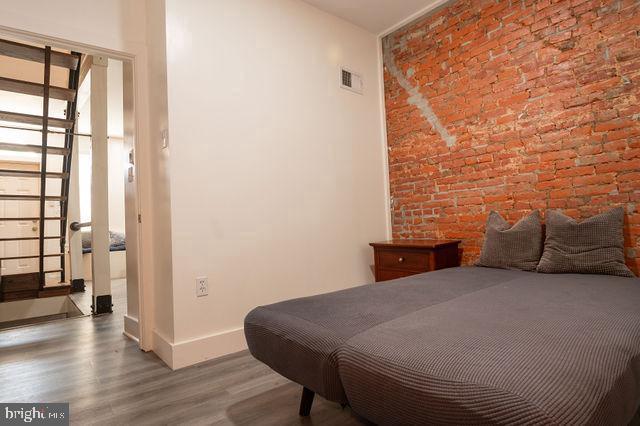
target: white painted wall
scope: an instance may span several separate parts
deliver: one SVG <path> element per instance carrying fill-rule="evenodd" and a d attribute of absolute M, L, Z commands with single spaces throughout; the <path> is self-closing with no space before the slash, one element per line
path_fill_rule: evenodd
<path fill-rule="evenodd" d="M 100 0 L 57 0 L 53 2 L 49 0 L 22 0 L 2 3 L 0 18 L 0 25 L 9 28 L 47 36 L 121 52 L 140 53 L 140 47 L 146 44 L 145 23 L 145 0 L 111 0 L 107 2 Z"/>
<path fill-rule="evenodd" d="M 158 0 L 24 0 L 1 5 L 0 35 L 4 27 L 18 29 L 28 36 L 44 35 L 66 41 L 125 52 L 135 57 L 137 177 L 141 181 L 142 247 L 146 256 L 141 259 L 146 326 L 141 331 L 145 348 L 152 348 L 170 365 L 176 368 L 243 348 L 242 322 L 245 314 L 256 305 L 348 287 L 372 280 L 370 241 L 386 238 L 383 142 L 381 128 L 378 48 L 376 36 L 297 0 L 186 0 Z M 339 65 L 345 65 L 365 76 L 365 93 L 362 97 L 338 88 Z M 210 296 L 196 300 L 194 278 L 205 274 L 210 279 Z M 161 149 L 161 134 L 170 128 L 170 148 Z"/>
<path fill-rule="evenodd" d="M 125 233 L 124 188 L 124 182 L 126 170 L 126 155 L 123 145 L 123 139 L 110 136 L 108 144 L 109 180 L 108 182 L 109 188 L 108 196 L 109 198 L 109 229 L 114 232 Z M 82 222 L 91 221 L 91 164 L 92 158 L 89 143 L 84 143 L 80 140 L 81 148 L 79 156 L 80 215 Z"/>
<path fill-rule="evenodd" d="M 176 368 L 244 348 L 243 317 L 255 306 L 289 298 L 327 292 L 373 281 L 370 241 L 386 238 L 383 138 L 381 130 L 378 48 L 376 36 L 297 0 L 241 1 L 167 0 L 167 57 L 170 145 L 171 207 L 175 333 L 172 367 Z M 340 64 L 364 75 L 365 89 L 363 96 L 339 89 Z M 209 297 L 195 298 L 195 277 L 209 277 Z"/>
<path fill-rule="evenodd" d="M 126 172 L 126 165 L 125 160 L 126 156 L 123 145 L 124 142 L 122 138 L 110 137 L 108 141 L 108 162 L 109 166 L 108 175 L 109 222 L 109 227 L 111 231 L 125 234 L 124 184 Z"/>

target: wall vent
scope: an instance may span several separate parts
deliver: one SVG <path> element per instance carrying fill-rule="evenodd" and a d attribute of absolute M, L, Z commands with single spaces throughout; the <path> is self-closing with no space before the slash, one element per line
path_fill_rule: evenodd
<path fill-rule="evenodd" d="M 361 75 L 350 70 L 342 66 L 340 76 L 340 87 L 347 90 L 360 94 L 364 93 L 363 92 L 363 83 Z"/>

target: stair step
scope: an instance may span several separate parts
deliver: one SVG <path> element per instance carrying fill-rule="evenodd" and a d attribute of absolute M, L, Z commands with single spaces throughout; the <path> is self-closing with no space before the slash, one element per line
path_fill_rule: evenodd
<path fill-rule="evenodd" d="M 40 195 L 30 195 L 4 194 L 0 194 L 0 200 L 27 200 L 40 201 Z M 67 197 L 63 196 L 45 196 L 45 200 L 50 201 L 65 201 Z"/>
<path fill-rule="evenodd" d="M 41 219 L 38 217 L 8 217 L 6 218 L 0 218 L 0 222 L 7 221 L 38 221 Z M 53 221 L 65 219 L 62 217 L 45 217 L 45 220 L 51 220 Z"/>
<path fill-rule="evenodd" d="M 41 116 L 5 111 L 0 111 L 0 121 L 3 121 L 36 125 L 43 125 L 43 117 Z M 74 126 L 74 121 L 65 119 L 49 117 L 48 122 L 49 127 L 54 127 L 66 129 L 70 129 Z"/>
<path fill-rule="evenodd" d="M 44 96 L 44 84 L 36 83 L 26 81 L 0 77 L 0 90 L 23 94 L 37 96 Z M 75 100 L 76 91 L 72 89 L 62 88 L 63 87 L 50 86 L 49 91 L 49 97 L 55 99 L 71 102 Z"/>
<path fill-rule="evenodd" d="M 6 40 L 0 40 L 0 55 L 21 59 L 44 63 L 45 53 L 45 49 L 42 48 L 14 42 Z M 79 60 L 77 56 L 52 50 L 50 59 L 52 65 L 75 70 L 79 64 Z"/>
<path fill-rule="evenodd" d="M 69 288 L 72 286 L 68 283 L 64 282 L 62 282 L 53 284 L 52 283 L 46 284 L 45 285 L 44 289 L 50 289 L 65 288 Z"/>
<path fill-rule="evenodd" d="M 31 177 L 40 178 L 43 172 L 37 171 L 20 170 L 4 169 L 0 169 L 0 176 L 11 177 Z M 47 171 L 46 176 L 50 178 L 66 178 L 70 175 L 68 173 L 48 172 Z"/>
<path fill-rule="evenodd" d="M 54 269 L 50 270 L 45 270 L 44 272 L 45 274 L 54 273 L 61 273 L 62 271 L 62 269 Z"/>
<path fill-rule="evenodd" d="M 0 150 L 14 151 L 25 152 L 34 152 L 38 153 L 42 152 L 42 146 L 38 145 L 16 144 L 12 143 L 0 142 Z M 60 155 L 67 155 L 69 151 L 67 148 L 53 147 L 47 146 L 47 154 Z"/>
<path fill-rule="evenodd" d="M 3 257 L 0 258 L 0 261 L 10 260 L 31 259 L 38 258 L 41 256 L 37 255 L 26 255 L 24 256 Z M 55 253 L 53 254 L 46 254 L 42 256 L 44 257 L 59 257 L 63 255 L 62 253 Z"/>
<path fill-rule="evenodd" d="M 26 273 L 3 275 L 0 280 L 2 292 L 6 292 L 33 291 L 37 291 L 39 288 L 39 272 L 32 272 L 30 273 Z"/>
<path fill-rule="evenodd" d="M 20 241 L 39 240 L 39 237 L 16 237 L 12 238 L 0 238 L 0 242 Z M 63 237 L 57 236 L 45 236 L 44 239 L 60 239 Z"/>
<path fill-rule="evenodd" d="M 45 285 L 45 287 L 38 292 L 38 297 L 41 298 L 63 296 L 70 294 L 71 290 L 71 286 L 67 283 L 61 283 L 57 284 L 53 284 Z"/>

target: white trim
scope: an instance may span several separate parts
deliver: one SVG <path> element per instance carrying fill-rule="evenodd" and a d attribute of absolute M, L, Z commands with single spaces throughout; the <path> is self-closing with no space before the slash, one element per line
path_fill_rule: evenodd
<path fill-rule="evenodd" d="M 158 331 L 154 331 L 154 351 L 171 369 L 175 370 L 245 350 L 247 349 L 247 345 L 244 335 L 244 328 L 238 328 L 175 343 L 171 343 L 165 336 L 161 335 Z"/>
<path fill-rule="evenodd" d="M 385 194 L 384 198 L 385 202 L 386 230 L 386 239 L 391 239 L 392 235 L 392 223 L 391 204 L 390 185 L 388 149 L 386 118 L 385 91 L 384 84 L 384 66 L 382 46 L 382 37 L 377 37 L 378 61 L 378 73 L 379 95 L 380 118 L 381 136 L 381 148 L 383 151 L 383 157 L 384 188 Z"/>
<path fill-rule="evenodd" d="M 132 340 L 138 344 L 139 344 L 139 339 L 133 335 L 129 333 L 125 330 L 124 332 L 123 330 L 123 335 L 128 338 Z"/>
<path fill-rule="evenodd" d="M 112 59 L 125 60 L 134 60 L 136 55 L 107 48 L 98 47 L 83 43 L 45 35 L 23 30 L 13 28 L 0 25 L 0 35 L 5 35 L 10 38 L 38 44 L 55 46 L 56 48 L 69 50 L 80 51 L 86 55 L 105 55 Z"/>
<path fill-rule="evenodd" d="M 439 7 L 451 1 L 452 0 L 436 0 L 436 1 L 412 14 L 406 18 L 379 33 L 378 36 L 382 38 L 400 28 L 404 26 Z"/>
<path fill-rule="evenodd" d="M 137 245 L 138 303 L 139 335 L 140 349 L 144 351 L 151 351 L 153 346 L 153 334 L 154 318 L 153 305 L 154 289 L 151 278 L 145 280 L 145 276 L 153 276 L 153 247 L 146 243 L 145 226 L 140 219 L 145 215 L 144 209 L 151 190 L 151 183 L 147 179 L 149 171 L 149 154 L 150 146 L 148 117 L 149 113 L 148 96 L 149 98 L 147 75 L 140 76 L 140 74 L 148 72 L 146 52 L 130 61 L 132 68 L 132 79 L 134 127 L 134 137 L 133 146 L 135 158 L 134 168 L 137 211 L 139 220 L 137 222 Z M 145 263 L 143 255 L 146 247 L 149 256 L 148 267 Z M 141 100 L 140 91 L 146 95 Z"/>
<path fill-rule="evenodd" d="M 173 369 L 173 344 L 166 338 L 155 329 L 153 332 L 153 351 L 168 367 Z"/>
<path fill-rule="evenodd" d="M 173 345 L 172 367 L 174 370 L 227 355 L 247 349 L 247 345 L 243 327 L 225 331 L 219 333 L 179 342 Z"/>
<path fill-rule="evenodd" d="M 138 319 L 125 314 L 124 317 L 124 330 L 123 334 L 139 343 L 139 326 Z"/>

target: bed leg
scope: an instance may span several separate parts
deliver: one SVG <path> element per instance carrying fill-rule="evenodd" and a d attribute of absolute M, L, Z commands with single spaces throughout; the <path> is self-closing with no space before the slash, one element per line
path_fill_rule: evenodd
<path fill-rule="evenodd" d="M 299 415 L 305 417 L 309 416 L 313 402 L 314 397 L 315 393 L 308 388 L 304 387 L 302 393 L 300 405 Z"/>

